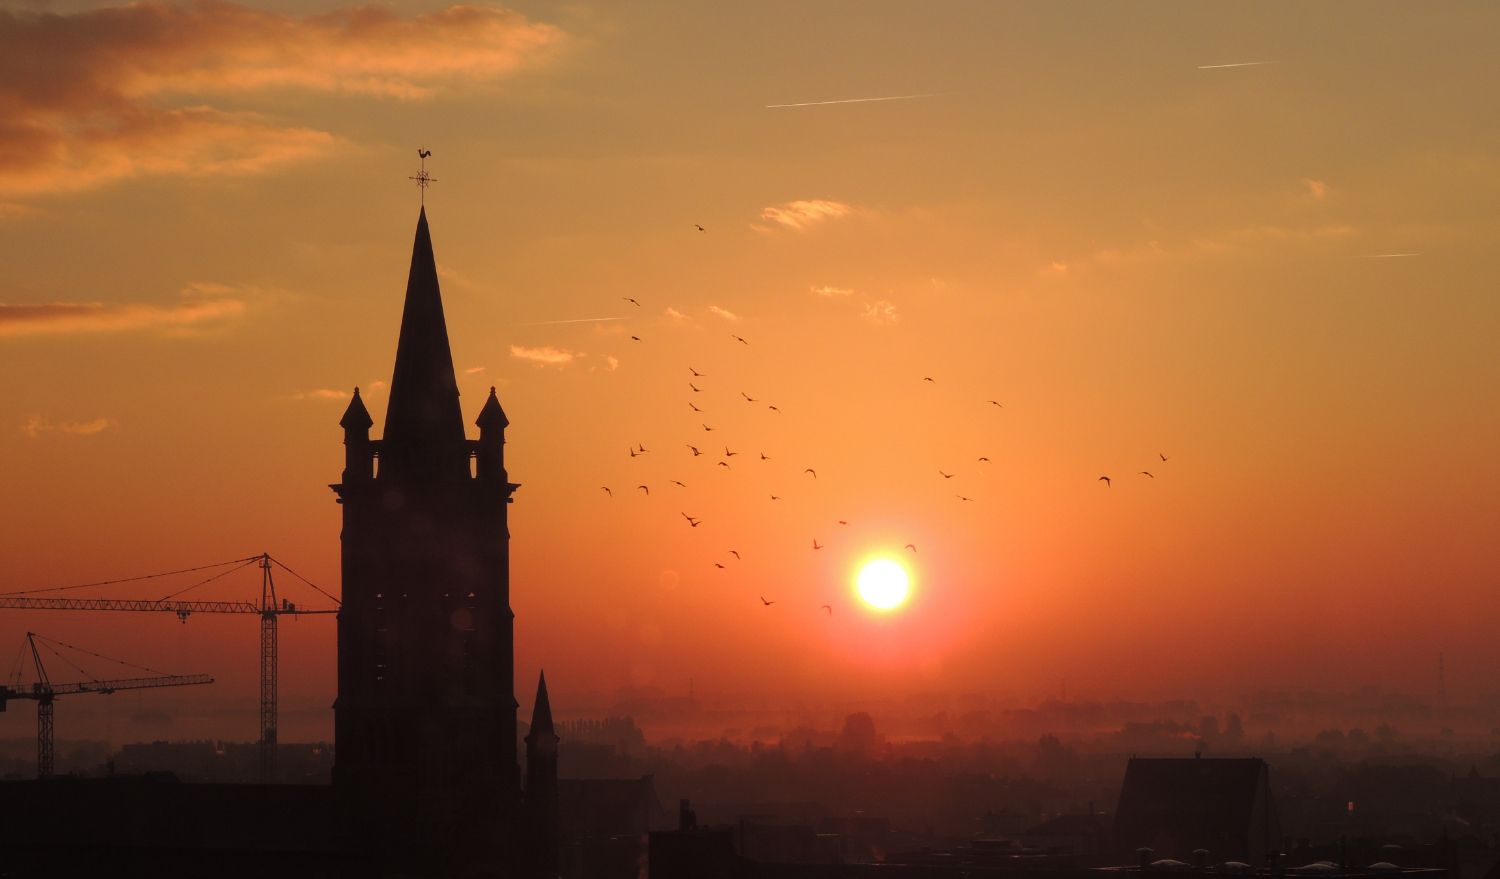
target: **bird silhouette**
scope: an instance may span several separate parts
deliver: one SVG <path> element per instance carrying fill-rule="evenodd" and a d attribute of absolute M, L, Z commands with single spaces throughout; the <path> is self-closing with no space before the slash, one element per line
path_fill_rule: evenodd
<path fill-rule="evenodd" d="M 637 452 L 640 454 L 644 454 L 649 451 L 643 444 L 637 443 Z"/>
<path fill-rule="evenodd" d="M 770 457 L 763 452 L 759 453 L 760 460 L 765 461 L 770 460 Z"/>
<path fill-rule="evenodd" d="M 698 224 L 694 224 L 696 230 L 700 232 L 706 232 L 706 229 L 702 225 Z"/>
<path fill-rule="evenodd" d="M 997 407 L 1003 408 L 1002 404 L 995 400 L 989 400 L 985 401 Z"/>
<path fill-rule="evenodd" d="M 955 475 L 939 470 L 940 475 L 946 479 L 950 479 Z"/>
<path fill-rule="evenodd" d="M 825 609 L 831 617 L 833 611 L 831 605 L 824 604 L 820 606 L 821 609 Z"/>
<path fill-rule="evenodd" d="M 426 158 L 431 156 L 432 152 L 429 150 L 422 149 L 418 149 L 419 158 Z"/>
<path fill-rule="evenodd" d="M 803 473 L 811 474 L 815 478 L 817 478 L 817 472 L 812 468 L 806 468 Z"/>
<path fill-rule="evenodd" d="M 934 379 L 930 377 L 925 377 L 924 376 L 923 381 L 929 383 L 935 383 Z"/>
<path fill-rule="evenodd" d="M 691 409 L 696 412 L 700 412 L 704 411 L 698 407 L 690 401 L 689 404 Z"/>
<path fill-rule="evenodd" d="M 737 341 L 748 346 L 748 342 L 742 337 L 731 333 L 731 337 Z"/>
<path fill-rule="evenodd" d="M 638 453 L 633 446 L 628 449 L 631 458 L 638 457 Z"/>
<path fill-rule="evenodd" d="M 691 517 L 684 512 L 681 514 L 689 524 L 690 526 L 695 528 L 699 526 L 702 520 Z"/>
<path fill-rule="evenodd" d="M 780 498 L 782 497 L 774 495 L 770 495 L 770 500 L 774 501 L 778 501 L 782 499 Z"/>
<path fill-rule="evenodd" d="M 815 550 L 819 550 L 823 547 L 815 537 L 813 540 L 813 544 L 812 548 Z"/>
<path fill-rule="evenodd" d="M 1142 470 L 1144 471 L 1139 471 L 1139 475 L 1145 475 L 1151 478 L 1155 479 L 1154 474 L 1149 471 Z"/>
<path fill-rule="evenodd" d="M 749 402 L 753 403 L 758 401 L 757 399 L 749 396 L 749 395 L 742 391 L 740 392 L 742 397 Z"/>
<path fill-rule="evenodd" d="M 731 549 L 728 553 L 732 554 L 737 560 L 742 558 L 739 552 Z"/>
<path fill-rule="evenodd" d="M 768 405 L 768 409 L 779 414 L 780 412 L 779 408 L 774 405 Z"/>
<path fill-rule="evenodd" d="M 729 463 L 725 461 L 717 462 L 717 466 L 724 467 L 722 468 L 730 469 Z"/>
<path fill-rule="evenodd" d="M 1159 453 L 1160 461 L 1164 462 L 1168 461 L 1168 457 L 1165 454 Z"/>
<path fill-rule="evenodd" d="M 650 494 L 650 488 L 646 485 L 642 484 L 637 486 L 637 488 L 644 491 L 647 496 L 651 495 Z"/>
<path fill-rule="evenodd" d="M 721 563 L 715 562 L 715 567 L 719 569 L 723 569 L 726 567 Z"/>
<path fill-rule="evenodd" d="M 1106 487 L 1112 487 L 1112 480 L 1107 476 L 1101 476 L 1097 479 L 1106 483 Z"/>
<path fill-rule="evenodd" d="M 990 463 L 990 458 L 981 456 L 977 460 L 978 462 L 985 463 Z"/>
<path fill-rule="evenodd" d="M 776 602 L 767 600 L 762 596 L 758 596 L 760 600 L 764 606 L 771 606 Z"/>
<path fill-rule="evenodd" d="M 914 544 L 907 543 L 904 548 L 914 552 L 918 551 Z"/>
<path fill-rule="evenodd" d="M 671 480 L 674 484 L 682 488 L 686 488 L 686 484 L 678 480 Z"/>
<path fill-rule="evenodd" d="M 704 431 L 709 432 L 713 431 L 715 429 L 705 424 L 702 425 Z"/>
<path fill-rule="evenodd" d="M 728 446 L 725 446 L 725 457 L 731 457 L 736 455 L 740 453 L 730 450 Z"/>
<path fill-rule="evenodd" d="M 974 499 L 971 497 L 960 495 L 955 495 L 959 500 L 967 502 Z"/>
<path fill-rule="evenodd" d="M 612 497 L 612 490 L 607 486 L 601 486 L 601 490 L 603 490 L 608 496 Z"/>
<path fill-rule="evenodd" d="M 622 297 L 623 301 L 626 301 L 636 306 L 636 307 L 640 307 L 640 303 L 635 299 L 631 297 Z"/>
<path fill-rule="evenodd" d="M 632 341 L 640 342 L 643 340 L 638 336 L 633 335 L 630 337 Z"/>
<path fill-rule="evenodd" d="M 704 377 L 705 374 L 699 372 L 691 366 L 689 367 L 691 374 L 695 377 Z"/>
<path fill-rule="evenodd" d="M 701 393 L 701 389 L 697 388 L 694 384 L 690 382 L 690 387 L 694 393 Z"/>
<path fill-rule="evenodd" d="M 686 445 L 691 451 L 693 456 L 698 456 L 703 454 L 698 448 L 690 444 Z"/>
<path fill-rule="evenodd" d="M 837 520 L 837 524 L 842 525 L 848 525 L 848 522 L 845 520 Z"/>

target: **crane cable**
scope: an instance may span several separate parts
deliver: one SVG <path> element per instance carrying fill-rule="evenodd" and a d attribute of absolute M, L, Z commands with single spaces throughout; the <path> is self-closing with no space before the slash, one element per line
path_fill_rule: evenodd
<path fill-rule="evenodd" d="M 336 604 L 341 605 L 341 600 L 335 597 L 312 582 L 287 566 L 276 558 L 267 556 L 273 563 L 303 582 L 322 595 L 330 599 Z"/>
<path fill-rule="evenodd" d="M 7 592 L 0 592 L 0 596 L 13 596 L 49 592 L 70 590 L 132 582 L 205 570 L 235 564 L 259 560 L 261 555 L 170 571 L 67 586 L 57 586 Z"/>
<path fill-rule="evenodd" d="M 31 632 L 33 637 L 41 640 L 51 651 L 95 682 L 99 680 L 65 657 L 51 645 L 57 645 L 95 657 L 159 676 L 174 678 L 173 674 L 109 656 Z"/>
<path fill-rule="evenodd" d="M 261 557 L 257 556 L 245 561 L 237 567 L 222 571 L 165 596 L 157 601 L 163 602 L 167 601 L 199 587 L 249 566 L 260 561 Z"/>

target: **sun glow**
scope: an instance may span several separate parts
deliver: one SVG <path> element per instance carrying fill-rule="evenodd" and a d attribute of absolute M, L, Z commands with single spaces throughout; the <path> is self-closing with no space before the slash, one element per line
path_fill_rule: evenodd
<path fill-rule="evenodd" d="M 909 578 L 904 568 L 897 563 L 888 559 L 876 559 L 867 563 L 860 569 L 856 583 L 858 593 L 863 601 L 872 607 L 881 610 L 892 610 L 905 603 L 909 592 Z"/>

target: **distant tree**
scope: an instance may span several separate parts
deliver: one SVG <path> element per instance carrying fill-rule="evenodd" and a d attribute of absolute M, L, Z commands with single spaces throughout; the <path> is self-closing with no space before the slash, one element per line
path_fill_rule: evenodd
<path fill-rule="evenodd" d="M 873 755 L 879 744 L 874 720 L 868 712 L 858 712 L 846 716 L 839 738 L 839 747 L 843 750 L 866 755 Z"/>
<path fill-rule="evenodd" d="M 1232 712 L 1227 716 L 1226 725 L 1223 735 L 1226 741 L 1235 742 L 1239 742 L 1243 740 L 1244 736 L 1244 731 L 1242 721 L 1238 712 Z"/>
<path fill-rule="evenodd" d="M 1370 736 L 1361 728 L 1351 728 L 1347 734 L 1347 741 L 1351 745 L 1363 748 L 1368 746 L 1371 741 Z"/>
<path fill-rule="evenodd" d="M 1380 723 L 1375 730 L 1375 739 L 1383 745 L 1388 745 L 1394 743 L 1397 737 L 1397 731 L 1387 723 Z"/>
<path fill-rule="evenodd" d="M 1346 738 L 1343 730 L 1333 729 L 1320 731 L 1314 738 L 1315 744 L 1326 749 L 1333 750 L 1341 749 L 1346 743 Z"/>

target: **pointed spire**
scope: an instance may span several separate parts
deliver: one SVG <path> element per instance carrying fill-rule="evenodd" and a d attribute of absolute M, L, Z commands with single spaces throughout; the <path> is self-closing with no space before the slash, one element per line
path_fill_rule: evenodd
<path fill-rule="evenodd" d="M 384 434 L 385 455 L 401 469 L 444 472 L 458 468 L 443 458 L 460 453 L 465 437 L 457 385 L 445 322 L 431 238 L 424 207 L 417 225 L 393 377 L 391 382 Z"/>
<path fill-rule="evenodd" d="M 540 673 L 539 682 L 528 739 L 542 734 L 555 736 L 554 728 L 544 671 Z"/>
<path fill-rule="evenodd" d="M 338 425 L 348 431 L 368 430 L 373 425 L 373 421 L 360 396 L 359 388 L 355 386 L 352 398 Z"/>
<path fill-rule="evenodd" d="M 497 428 L 503 430 L 508 424 L 508 420 L 498 400 L 495 387 L 491 386 L 489 395 L 476 420 L 476 425 L 483 431 Z"/>

